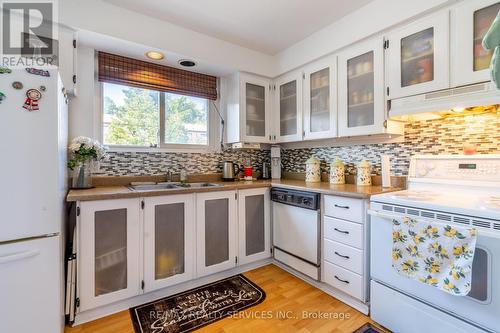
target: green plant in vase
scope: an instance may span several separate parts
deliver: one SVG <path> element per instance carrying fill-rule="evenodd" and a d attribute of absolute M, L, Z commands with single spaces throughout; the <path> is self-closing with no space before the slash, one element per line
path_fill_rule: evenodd
<path fill-rule="evenodd" d="M 79 136 L 81 137 L 74 138 L 69 146 L 69 151 L 70 157 L 67 164 L 68 168 L 74 172 L 73 177 L 73 181 L 72 188 L 91 188 L 91 169 L 96 165 L 94 164 L 106 158 L 107 156 L 105 147 L 97 141 L 87 137 Z"/>

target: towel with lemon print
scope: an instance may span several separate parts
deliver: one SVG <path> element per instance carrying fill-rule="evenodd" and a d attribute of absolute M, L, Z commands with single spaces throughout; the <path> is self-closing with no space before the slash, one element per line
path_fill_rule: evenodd
<path fill-rule="evenodd" d="M 393 219 L 393 236 L 392 265 L 401 275 L 435 287 L 453 295 L 464 296 L 468 294 L 471 288 L 471 273 L 477 234 L 476 228 L 469 228 L 459 227 L 413 219 L 408 217 L 403 217 L 399 219 Z"/>

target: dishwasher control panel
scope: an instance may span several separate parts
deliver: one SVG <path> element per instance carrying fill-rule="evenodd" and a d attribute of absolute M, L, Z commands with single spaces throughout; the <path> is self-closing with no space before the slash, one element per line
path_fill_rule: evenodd
<path fill-rule="evenodd" d="M 293 190 L 281 188 L 274 188 L 274 186 L 271 190 L 271 199 L 272 201 L 290 205 L 307 209 L 315 210 L 319 210 L 320 195 L 316 193 L 300 191 Z"/>

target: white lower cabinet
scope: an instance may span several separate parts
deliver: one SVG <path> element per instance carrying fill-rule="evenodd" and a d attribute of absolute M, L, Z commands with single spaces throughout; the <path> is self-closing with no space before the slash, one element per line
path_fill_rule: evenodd
<path fill-rule="evenodd" d="M 336 265 L 347 269 L 355 273 L 359 274 L 363 274 L 363 251 L 347 245 L 326 239 L 324 239 L 324 248 L 325 252 L 324 259 Z"/>
<path fill-rule="evenodd" d="M 363 282 L 363 277 L 360 275 L 336 265 L 333 264 L 325 260 L 323 270 L 324 268 L 324 282 L 356 298 L 364 301 L 364 290 L 366 289 Z"/>
<path fill-rule="evenodd" d="M 368 255 L 367 251 L 368 247 L 367 243 L 368 241 L 366 225 L 366 211 L 367 201 L 362 199 L 349 198 L 337 196 L 325 195 L 323 200 L 324 204 L 323 229 L 323 272 L 322 281 L 338 289 L 347 294 L 364 302 L 367 300 L 368 290 Z"/>
<path fill-rule="evenodd" d="M 193 194 L 177 194 L 128 199 L 85 201 L 78 203 L 79 215 L 77 226 L 78 240 L 78 274 L 77 278 L 79 303 L 78 312 L 82 312 L 118 302 L 141 294 L 168 287 L 200 277 L 234 268 L 238 264 L 246 264 L 270 257 L 270 196 L 268 187 L 238 191 L 238 203 L 236 191 L 222 191 Z"/>
<path fill-rule="evenodd" d="M 221 191 L 217 192 L 198 193 L 196 196 L 196 226 L 197 230 L 196 235 L 197 239 L 196 243 L 197 249 L 197 275 L 198 277 L 220 272 L 235 267 L 237 260 L 237 226 L 236 221 L 237 217 L 236 196 L 236 191 Z"/>
<path fill-rule="evenodd" d="M 139 294 L 141 290 L 141 245 L 142 230 L 140 222 L 141 218 L 141 199 L 125 199 L 81 202 L 79 206 L 81 213 L 79 222 L 78 271 L 79 295 L 80 303 L 79 310 L 83 311 L 126 299 Z"/>
<path fill-rule="evenodd" d="M 177 284 L 192 279 L 195 272 L 195 238 L 194 194 L 185 194 L 144 198 L 144 291 L 147 292 Z"/>
<path fill-rule="evenodd" d="M 270 246 L 270 191 L 267 187 L 254 189 L 242 190 L 238 191 L 238 263 L 243 264 L 271 257 Z"/>

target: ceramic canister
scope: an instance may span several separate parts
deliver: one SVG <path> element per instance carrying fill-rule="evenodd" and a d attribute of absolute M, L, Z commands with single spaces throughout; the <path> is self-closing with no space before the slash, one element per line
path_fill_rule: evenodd
<path fill-rule="evenodd" d="M 320 182 L 321 180 L 320 164 L 320 160 L 317 158 L 313 156 L 311 156 L 306 162 L 306 182 Z"/>
<path fill-rule="evenodd" d="M 371 167 L 368 161 L 364 160 L 362 162 L 358 164 L 357 169 L 357 179 L 356 184 L 359 186 L 370 186 L 371 184 Z"/>
<path fill-rule="evenodd" d="M 329 179 L 331 184 L 345 184 L 345 166 L 341 160 L 337 158 L 334 162 L 331 162 L 330 167 L 330 175 Z"/>

